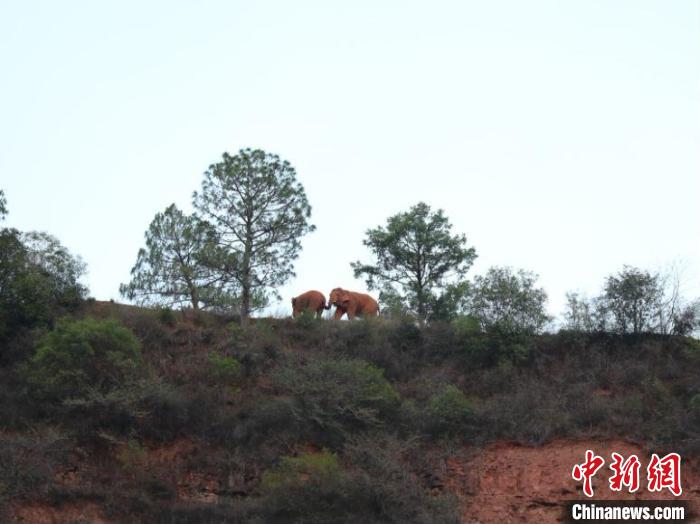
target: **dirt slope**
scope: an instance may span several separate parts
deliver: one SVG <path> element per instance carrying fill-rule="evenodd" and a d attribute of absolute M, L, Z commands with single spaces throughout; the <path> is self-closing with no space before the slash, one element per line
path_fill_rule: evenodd
<path fill-rule="evenodd" d="M 646 467 L 651 454 L 640 446 L 620 440 L 608 441 L 575 441 L 558 440 L 537 448 L 502 443 L 489 446 L 471 458 L 457 457 L 447 459 L 445 484 L 459 499 L 464 523 L 481 523 L 560 522 L 563 515 L 563 505 L 566 501 L 583 499 L 581 485 L 571 478 L 572 465 L 583 462 L 586 450 L 591 449 L 606 460 L 606 465 L 593 477 L 594 496 L 592 500 L 645 500 L 674 498 L 667 490 L 651 493 L 646 490 Z M 635 494 L 612 492 L 608 486 L 610 455 L 614 450 L 625 457 L 635 453 L 641 461 L 640 488 Z M 700 507 L 700 476 L 695 465 L 684 460 L 682 464 L 682 481 L 683 493 L 680 499 L 689 501 L 695 515 Z"/>

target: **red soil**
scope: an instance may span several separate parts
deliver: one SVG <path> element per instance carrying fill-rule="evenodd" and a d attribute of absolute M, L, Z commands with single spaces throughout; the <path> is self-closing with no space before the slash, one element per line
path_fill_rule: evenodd
<path fill-rule="evenodd" d="M 641 446 L 620 440 L 608 441 L 574 441 L 558 440 L 537 448 L 526 447 L 515 444 L 495 444 L 475 453 L 475 457 L 467 458 L 453 457 L 446 460 L 445 486 L 456 495 L 460 503 L 463 523 L 481 523 L 560 522 L 564 515 L 565 501 L 585 499 L 580 484 L 572 479 L 571 472 L 574 465 L 583 462 L 586 450 L 590 449 L 605 459 L 606 463 L 593 479 L 594 496 L 592 500 L 632 500 L 675 499 L 667 490 L 651 493 L 646 488 L 646 468 L 652 452 L 644 451 Z M 610 455 L 614 451 L 626 458 L 629 454 L 636 454 L 641 462 L 640 475 L 640 489 L 634 494 L 611 491 L 608 486 Z M 700 507 L 700 476 L 696 465 L 683 460 L 681 469 L 683 493 L 679 499 L 688 501 L 695 515 Z"/>

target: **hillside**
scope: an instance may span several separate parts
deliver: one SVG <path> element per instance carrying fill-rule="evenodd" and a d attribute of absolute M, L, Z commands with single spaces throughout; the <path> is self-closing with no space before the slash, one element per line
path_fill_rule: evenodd
<path fill-rule="evenodd" d="M 571 478 L 571 469 L 590 448 L 600 454 L 636 452 L 645 463 L 651 453 L 679 452 L 683 458 L 684 498 L 699 508 L 700 406 L 700 346 L 694 338 L 568 333 L 533 336 L 477 333 L 462 325 L 436 324 L 421 329 L 409 321 L 386 320 L 342 322 L 302 319 L 257 319 L 245 328 L 213 314 L 153 310 L 95 301 L 85 303 L 75 318 L 113 319 L 136 334 L 142 357 L 124 382 L 66 393 L 53 387 L 63 375 L 35 377 L 30 358 L 42 333 L 26 332 L 4 349 L 0 403 L 0 510 L 4 521 L 48 523 L 88 522 L 209 523 L 262 522 L 557 522 L 565 500 L 581 498 L 580 488 Z M 601 477 L 597 498 L 612 498 Z"/>

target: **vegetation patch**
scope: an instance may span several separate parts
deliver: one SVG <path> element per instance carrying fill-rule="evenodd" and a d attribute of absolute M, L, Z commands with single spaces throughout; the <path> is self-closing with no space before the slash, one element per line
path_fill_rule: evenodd
<path fill-rule="evenodd" d="M 58 322 L 55 328 L 38 341 L 36 353 L 25 368 L 29 384 L 33 386 L 38 395 L 53 400 L 84 397 L 92 391 L 107 393 L 123 386 L 136 377 L 141 367 L 141 344 L 132 332 L 113 320 L 99 320 L 87 317 L 79 320 L 65 319 Z"/>

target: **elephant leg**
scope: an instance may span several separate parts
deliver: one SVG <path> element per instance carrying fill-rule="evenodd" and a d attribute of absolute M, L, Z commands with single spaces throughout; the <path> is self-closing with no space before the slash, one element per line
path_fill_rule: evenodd
<path fill-rule="evenodd" d="M 335 311 L 333 319 L 336 320 L 340 320 L 341 318 L 345 313 L 345 311 L 338 307 L 337 307 Z"/>
<path fill-rule="evenodd" d="M 356 315 L 356 308 L 354 307 L 350 307 L 347 312 L 349 321 L 350 320 L 354 320 L 354 319 Z"/>

